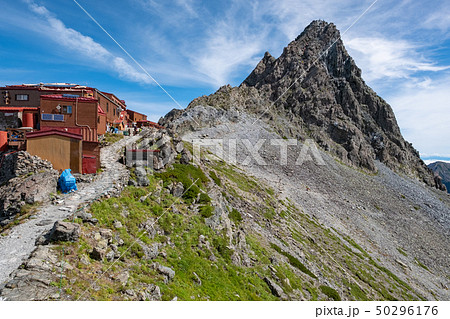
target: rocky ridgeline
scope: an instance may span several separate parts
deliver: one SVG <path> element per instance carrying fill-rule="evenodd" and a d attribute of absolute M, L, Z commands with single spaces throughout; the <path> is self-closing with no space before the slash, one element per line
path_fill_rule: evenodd
<path fill-rule="evenodd" d="M 347 52 L 334 24 L 321 21 L 313 21 L 301 34 L 284 49 L 280 57 L 276 59 L 267 52 L 253 71 L 239 87 L 223 86 L 213 95 L 200 97 L 192 101 L 188 107 L 188 112 L 180 110 L 173 110 L 160 120 L 160 124 L 174 131 L 180 132 L 198 129 L 207 125 L 217 125 L 221 117 L 234 118 L 239 116 L 239 111 L 254 114 L 269 124 L 282 136 L 302 141 L 311 137 L 326 151 L 331 153 L 347 164 L 377 172 L 375 160 L 379 160 L 390 168 L 421 180 L 429 185 L 435 185 L 433 175 L 420 158 L 418 152 L 402 137 L 391 106 L 367 86 L 361 76 L 361 71 Z M 211 106 L 218 111 L 212 110 L 206 106 Z M 208 118 L 213 120 L 207 124 Z"/>

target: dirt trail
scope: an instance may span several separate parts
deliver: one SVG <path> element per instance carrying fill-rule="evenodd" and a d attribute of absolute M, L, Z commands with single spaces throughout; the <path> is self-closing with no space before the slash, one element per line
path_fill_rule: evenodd
<path fill-rule="evenodd" d="M 65 219 L 73 213 L 79 205 L 86 204 L 102 194 L 113 190 L 117 185 L 120 180 L 127 178 L 128 174 L 126 167 L 118 162 L 122 147 L 139 139 L 140 135 L 126 137 L 114 144 L 104 148 L 101 151 L 101 163 L 104 170 L 102 174 L 95 179 L 92 183 L 81 185 L 78 191 L 64 196 L 64 202 L 58 205 L 53 205 L 49 204 L 41 208 L 33 218 L 24 223 L 13 228 L 7 236 L 0 238 L 0 285 L 7 281 L 10 274 L 20 266 L 23 261 L 27 259 L 35 248 L 35 241 L 42 233 L 51 229 L 56 221 Z"/>

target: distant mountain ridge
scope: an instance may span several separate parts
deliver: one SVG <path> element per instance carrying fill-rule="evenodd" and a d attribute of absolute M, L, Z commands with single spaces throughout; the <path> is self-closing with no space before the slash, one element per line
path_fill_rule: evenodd
<path fill-rule="evenodd" d="M 446 187 L 448 193 L 450 193 L 450 163 L 439 161 L 427 165 L 431 169 L 438 175 L 442 178 L 442 182 Z"/>

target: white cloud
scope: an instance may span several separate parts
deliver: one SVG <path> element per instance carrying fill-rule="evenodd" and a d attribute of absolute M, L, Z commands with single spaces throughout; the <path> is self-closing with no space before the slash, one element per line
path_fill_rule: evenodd
<path fill-rule="evenodd" d="M 144 73 L 137 70 L 129 64 L 122 58 L 114 55 L 100 44 L 95 41 L 90 37 L 83 34 L 71 28 L 66 27 L 64 23 L 58 19 L 49 11 L 43 6 L 37 4 L 32 0 L 25 0 L 31 10 L 44 20 L 44 24 L 48 27 L 44 30 L 39 31 L 43 32 L 55 42 L 69 50 L 73 53 L 77 53 L 90 60 L 100 64 L 104 67 L 112 68 L 116 72 L 124 79 L 141 83 L 152 83 L 152 80 Z"/>
<path fill-rule="evenodd" d="M 441 79 L 432 81 L 426 88 L 406 86 L 391 95 L 387 99 L 392 106 L 396 115 L 403 134 L 408 141 L 412 142 L 415 148 L 419 150 L 422 156 L 439 156 L 446 157 L 450 148 L 449 130 L 450 116 L 450 92 L 447 85 L 450 81 L 450 74 Z"/>
<path fill-rule="evenodd" d="M 426 60 L 417 52 L 418 47 L 404 40 L 390 40 L 383 38 L 367 37 L 359 37 L 345 40 L 344 42 L 350 53 L 356 61 L 363 71 L 363 77 L 368 81 L 377 80 L 385 78 L 395 79 L 396 78 L 408 78 L 414 73 L 420 71 L 431 71 L 433 72 L 442 71 L 449 68 L 448 66 L 439 66 Z"/>
<path fill-rule="evenodd" d="M 258 55 L 261 51 L 261 43 L 247 36 L 236 37 L 228 33 L 226 27 L 215 32 L 209 37 L 201 51 L 191 56 L 191 61 L 194 67 L 201 73 L 205 74 L 215 86 L 221 86 L 227 83 L 239 67 L 246 66 L 254 66 L 260 58 Z"/>
<path fill-rule="evenodd" d="M 431 29 L 438 29 L 443 32 L 447 32 L 450 28 L 450 6 L 447 2 L 447 7 L 442 8 L 428 15 L 422 24 L 424 28 Z"/>

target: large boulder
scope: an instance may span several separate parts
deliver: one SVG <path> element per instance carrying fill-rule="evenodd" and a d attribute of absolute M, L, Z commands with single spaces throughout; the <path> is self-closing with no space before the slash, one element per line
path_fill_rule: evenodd
<path fill-rule="evenodd" d="M 80 225 L 74 223 L 58 221 L 54 224 L 53 228 L 50 233 L 49 237 L 50 241 L 68 241 L 75 242 L 79 240 L 81 229 Z"/>
<path fill-rule="evenodd" d="M 148 186 L 149 184 L 149 180 L 147 174 L 146 168 L 144 167 L 136 167 L 135 171 L 136 179 L 137 186 Z"/>
<path fill-rule="evenodd" d="M 158 271 L 158 272 L 166 277 L 166 281 L 171 280 L 173 279 L 175 275 L 175 271 L 171 268 L 166 266 L 164 266 L 158 263 L 155 263 L 152 265 L 154 269 Z"/>
<path fill-rule="evenodd" d="M 173 188 L 172 187 L 172 192 L 173 196 L 177 197 L 181 197 L 183 195 L 184 191 L 184 187 L 182 183 L 180 182 L 176 184 L 175 184 Z"/>

